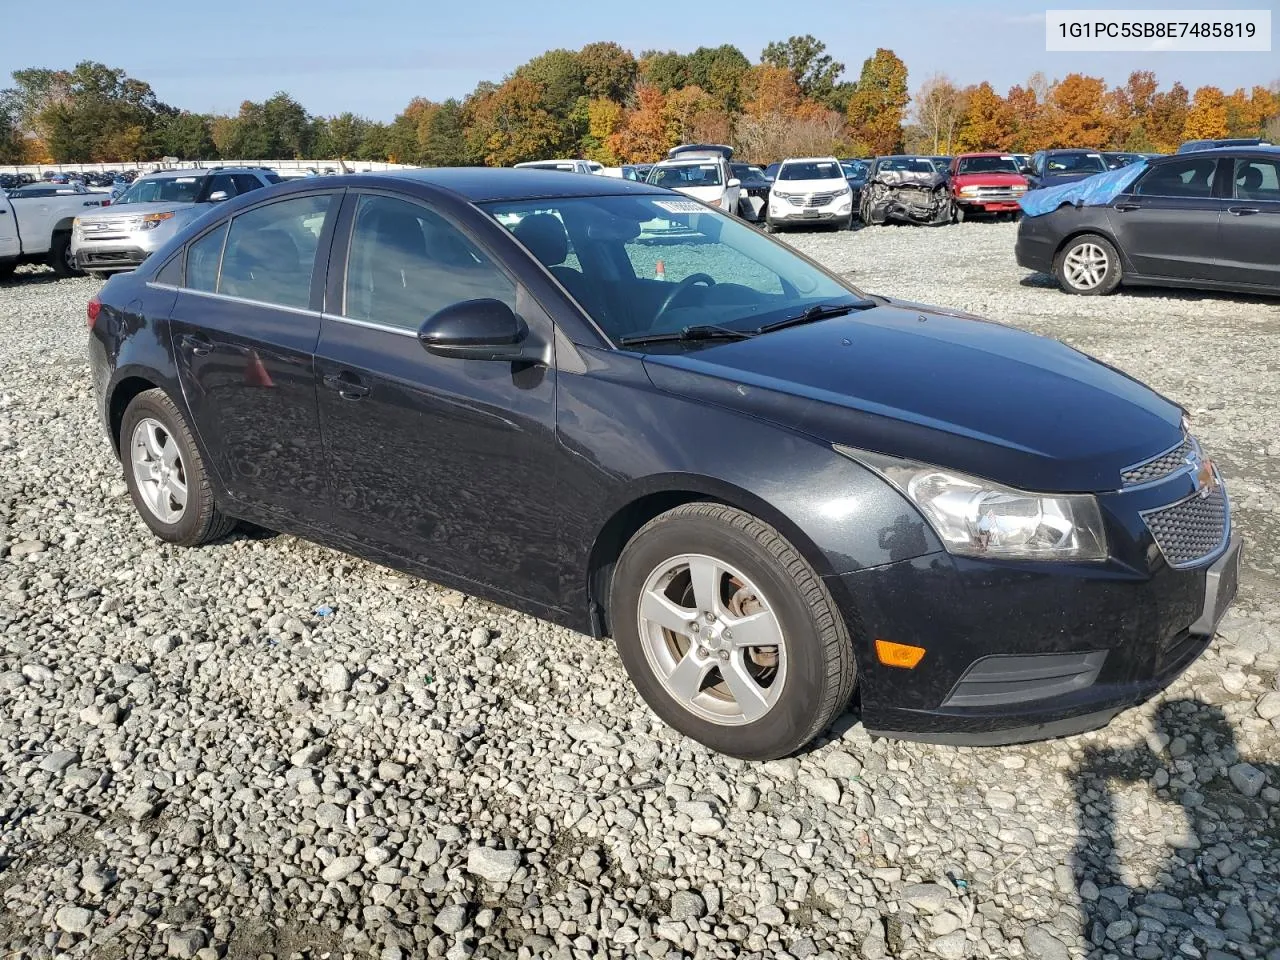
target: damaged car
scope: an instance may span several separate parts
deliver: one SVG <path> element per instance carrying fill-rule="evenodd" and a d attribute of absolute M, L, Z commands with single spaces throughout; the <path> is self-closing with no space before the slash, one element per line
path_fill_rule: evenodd
<path fill-rule="evenodd" d="M 879 225 L 889 222 L 933 225 L 948 223 L 953 217 L 953 204 L 946 175 L 939 172 L 933 160 L 926 156 L 895 155 L 875 158 L 861 193 L 859 214 L 863 222 L 870 225 Z"/>

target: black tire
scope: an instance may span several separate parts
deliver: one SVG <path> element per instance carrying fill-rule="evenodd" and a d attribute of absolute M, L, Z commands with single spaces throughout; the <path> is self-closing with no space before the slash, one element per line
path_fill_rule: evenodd
<path fill-rule="evenodd" d="M 769 234 L 775 234 L 780 232 L 780 228 L 774 220 L 766 214 L 765 223 L 765 232 Z"/>
<path fill-rule="evenodd" d="M 1054 274 L 1064 292 L 1076 295 L 1105 295 L 1115 290 L 1122 278 L 1122 269 L 1118 252 L 1113 244 L 1104 237 L 1094 234 L 1082 234 L 1069 240 L 1057 253 L 1054 260 Z M 1077 254 L 1084 259 L 1096 256 L 1090 249 L 1098 251 L 1105 260 L 1105 267 L 1098 282 L 1090 284 L 1082 284 L 1076 279 L 1080 274 L 1072 267 L 1071 258 Z"/>
<path fill-rule="evenodd" d="M 198 546 L 222 538 L 234 528 L 237 521 L 223 513 L 216 502 L 203 461 L 184 417 L 170 398 L 161 389 L 152 389 L 139 394 L 131 401 L 123 416 L 118 442 L 126 483 L 135 507 L 145 523 L 158 538 L 181 546 Z M 157 421 L 163 426 L 170 440 L 176 443 L 187 490 L 186 506 L 175 522 L 164 522 L 146 502 L 139 488 L 133 464 L 134 451 L 131 439 L 139 422 L 148 418 Z"/>
<path fill-rule="evenodd" d="M 6 280 L 11 278 L 16 270 L 17 264 L 16 262 L 8 262 L 4 263 L 0 263 L 0 280 Z"/>
<path fill-rule="evenodd" d="M 857 680 L 854 650 L 845 622 L 820 577 L 779 532 L 756 517 L 735 508 L 716 503 L 694 502 L 672 509 L 650 521 L 625 546 L 613 576 L 609 604 L 611 629 L 621 658 L 635 687 L 654 712 L 671 727 L 719 752 L 744 759 L 763 760 L 787 756 L 804 746 L 830 725 L 849 703 Z M 648 659 L 639 621 L 639 606 L 647 578 L 660 567 L 683 554 L 702 554 L 737 568 L 765 596 L 785 639 L 786 672 L 782 690 L 764 715 L 751 722 L 719 723 L 699 716 L 669 693 Z"/>
<path fill-rule="evenodd" d="M 70 252 L 71 238 L 70 233 L 65 231 L 53 234 L 51 249 L 48 256 L 47 263 L 59 277 L 70 277 L 82 274 L 72 261 Z"/>

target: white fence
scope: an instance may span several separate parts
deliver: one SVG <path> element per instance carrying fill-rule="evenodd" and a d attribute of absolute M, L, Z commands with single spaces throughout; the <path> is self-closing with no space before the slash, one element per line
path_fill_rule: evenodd
<path fill-rule="evenodd" d="M 239 166 L 268 167 L 280 173 L 304 173 L 310 170 L 323 171 L 327 168 L 337 172 L 371 172 L 411 168 L 415 165 L 375 161 L 327 159 L 307 159 L 182 161 L 167 158 L 159 161 L 110 163 L 89 163 L 0 165 L 0 173 L 29 173 L 38 177 L 47 171 L 70 173 L 75 172 L 104 172 L 134 170 L 143 173 L 161 169 L 226 167 Z"/>

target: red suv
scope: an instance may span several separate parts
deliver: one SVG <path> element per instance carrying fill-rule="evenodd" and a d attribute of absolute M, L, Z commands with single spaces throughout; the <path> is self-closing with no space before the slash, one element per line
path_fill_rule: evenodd
<path fill-rule="evenodd" d="M 958 222 L 971 215 L 986 214 L 997 216 L 1007 213 L 1015 217 L 1019 211 L 1018 200 L 1028 191 L 1028 181 L 1022 174 L 1015 155 L 992 152 L 960 154 L 954 157 L 950 169 L 950 185 L 953 201 L 954 219 Z"/>

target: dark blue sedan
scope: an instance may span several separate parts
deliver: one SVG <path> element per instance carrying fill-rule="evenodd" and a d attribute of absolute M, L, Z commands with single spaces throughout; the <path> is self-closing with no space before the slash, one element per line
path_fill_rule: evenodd
<path fill-rule="evenodd" d="M 759 231 L 679 194 L 623 180 L 532 171 L 437 169 L 295 181 L 232 199 L 191 225 L 131 274 L 113 277 L 89 305 L 91 365 L 101 418 L 140 516 L 159 539 L 192 547 L 228 534 L 239 519 L 311 539 L 598 636 L 611 636 L 635 685 L 661 719 L 717 750 L 749 759 L 785 756 L 820 734 L 859 692 L 862 721 L 875 733 L 955 742 L 1004 743 L 1093 729 L 1167 685 L 1205 648 L 1234 593 L 1238 551 L 1221 476 L 1191 435 L 1180 406 L 1063 344 L 954 312 L 866 294 Z"/>

